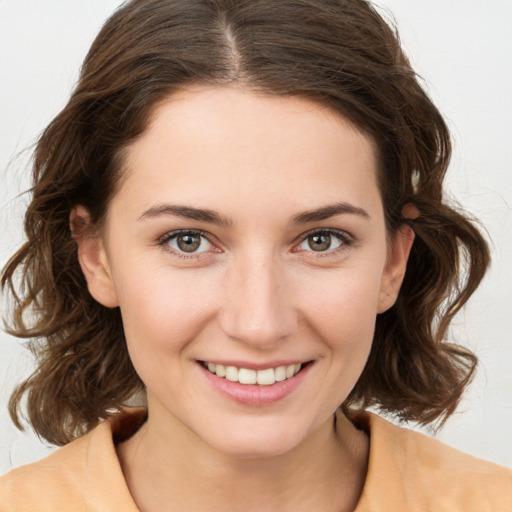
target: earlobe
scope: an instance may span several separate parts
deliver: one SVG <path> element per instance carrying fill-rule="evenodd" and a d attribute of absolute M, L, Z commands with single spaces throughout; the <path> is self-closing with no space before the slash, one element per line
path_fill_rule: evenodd
<path fill-rule="evenodd" d="M 396 300 L 404 277 L 410 252 L 415 236 L 413 229 L 408 224 L 403 224 L 399 229 L 394 236 L 382 278 L 377 313 L 382 313 L 392 307 Z"/>
<path fill-rule="evenodd" d="M 87 282 L 89 291 L 96 301 L 107 307 L 112 308 L 119 306 L 111 273 L 107 255 L 103 241 L 99 235 L 91 233 L 87 228 L 90 224 L 90 218 L 86 209 L 82 206 L 77 206 L 71 211 L 70 218 L 70 226 L 73 237 L 77 245 L 77 251 L 79 263 Z"/>

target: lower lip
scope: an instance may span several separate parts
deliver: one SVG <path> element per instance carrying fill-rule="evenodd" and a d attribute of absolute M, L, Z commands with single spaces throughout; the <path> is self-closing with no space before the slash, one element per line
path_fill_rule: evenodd
<path fill-rule="evenodd" d="M 301 384 L 312 365 L 311 362 L 304 367 L 294 376 L 284 381 L 278 382 L 272 385 L 247 385 L 237 382 L 233 382 L 215 375 L 205 368 L 199 361 L 197 365 L 210 384 L 219 392 L 232 400 L 241 404 L 253 406 L 262 406 L 272 404 L 283 399 L 295 391 Z"/>

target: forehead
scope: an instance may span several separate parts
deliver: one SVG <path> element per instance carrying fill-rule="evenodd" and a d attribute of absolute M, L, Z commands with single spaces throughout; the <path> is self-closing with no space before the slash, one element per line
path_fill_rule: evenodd
<path fill-rule="evenodd" d="M 266 201 L 278 200 L 284 205 L 290 202 L 305 208 L 317 206 L 315 201 L 338 202 L 348 195 L 351 200 L 363 203 L 380 200 L 376 184 L 377 164 L 376 149 L 373 140 L 352 125 L 348 120 L 324 106 L 310 100 L 298 97 L 279 97 L 254 93 L 234 88 L 194 87 L 171 95 L 155 107 L 145 133 L 127 149 L 124 165 L 125 176 L 119 195 L 129 196 L 129 203 L 149 207 L 151 203 L 170 201 L 175 196 L 184 203 L 200 202 L 202 207 L 218 209 L 217 196 L 224 200 L 229 197 L 229 203 L 259 202 L 263 208 Z"/>

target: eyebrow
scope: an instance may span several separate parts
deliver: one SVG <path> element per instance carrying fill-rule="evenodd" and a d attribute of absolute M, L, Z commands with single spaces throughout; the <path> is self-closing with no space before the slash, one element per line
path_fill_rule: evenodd
<path fill-rule="evenodd" d="M 231 220 L 218 214 L 214 210 L 196 208 L 187 206 L 168 204 L 160 204 L 162 205 L 157 205 L 145 211 L 139 218 L 139 220 L 161 216 L 177 216 L 182 218 L 195 220 L 213 224 L 221 225 L 226 227 L 231 225 Z"/>
<path fill-rule="evenodd" d="M 167 204 L 159 204 L 147 210 L 140 216 L 138 220 L 142 220 L 162 216 L 177 216 L 182 218 L 195 220 L 218 225 L 229 227 L 232 223 L 231 219 L 220 215 L 216 212 L 212 210 L 179 205 Z M 289 222 L 290 225 L 302 224 L 324 220 L 337 215 L 346 214 L 356 215 L 366 219 L 370 219 L 370 215 L 363 209 L 345 202 L 343 202 L 300 213 L 293 217 Z"/>
<path fill-rule="evenodd" d="M 345 202 L 341 202 L 336 204 L 330 205 L 301 213 L 291 219 L 290 224 L 304 224 L 306 223 L 324 220 L 337 215 L 346 214 L 356 215 L 368 220 L 370 219 L 370 215 L 363 209 Z"/>

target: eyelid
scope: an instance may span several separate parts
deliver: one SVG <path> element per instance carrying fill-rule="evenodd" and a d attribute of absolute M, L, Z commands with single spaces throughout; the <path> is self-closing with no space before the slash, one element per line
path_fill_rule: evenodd
<path fill-rule="evenodd" d="M 304 252 L 315 254 L 316 257 L 320 257 L 335 254 L 348 248 L 356 241 L 355 237 L 346 231 L 334 228 L 314 228 L 300 235 L 294 244 L 293 252 L 300 252 L 301 250 L 296 248 L 309 237 L 316 234 L 328 234 L 337 238 L 342 242 L 341 246 L 324 251 L 304 250 Z"/>
<path fill-rule="evenodd" d="M 165 250 L 170 252 L 180 258 L 196 258 L 200 257 L 206 253 L 211 252 L 211 249 L 199 252 L 192 252 L 188 253 L 184 251 L 179 251 L 171 247 L 168 243 L 169 241 L 178 237 L 178 236 L 187 234 L 199 236 L 205 239 L 208 243 L 212 245 L 214 252 L 220 252 L 218 245 L 212 241 L 213 236 L 210 234 L 200 229 L 178 229 L 167 232 L 157 239 L 157 245 L 161 246 Z"/>

